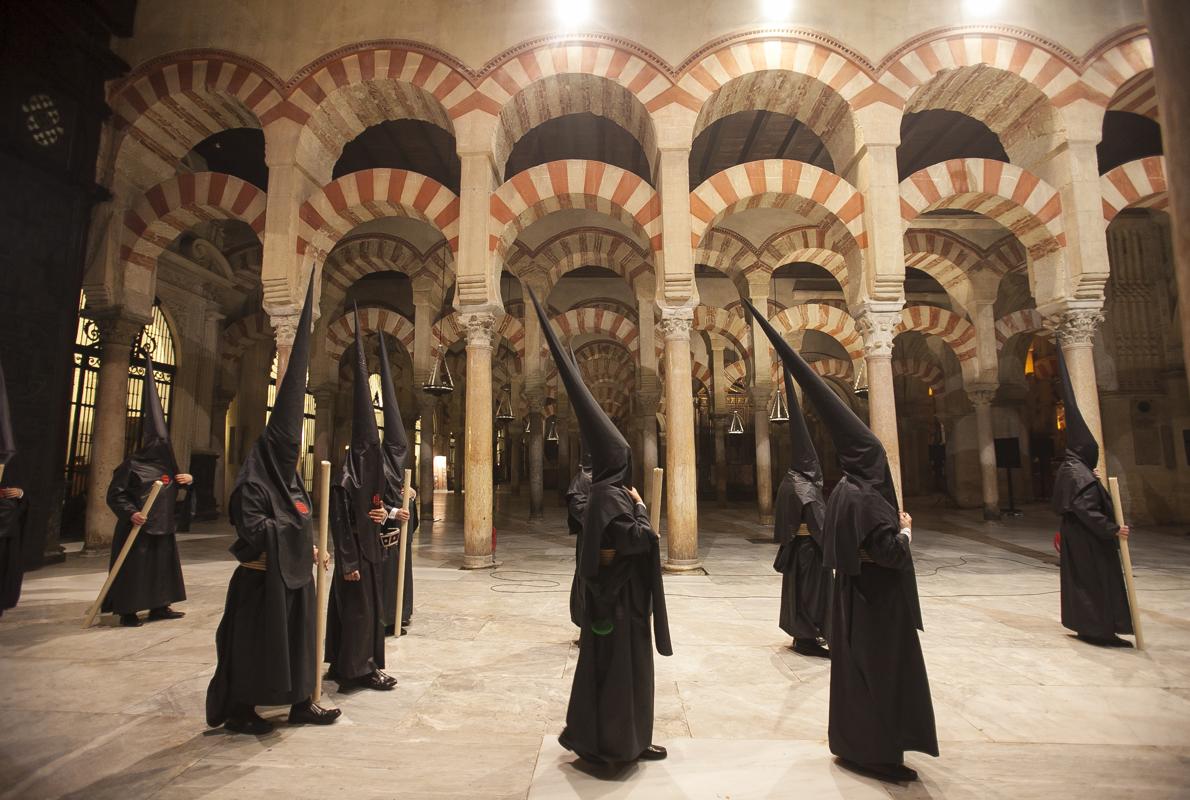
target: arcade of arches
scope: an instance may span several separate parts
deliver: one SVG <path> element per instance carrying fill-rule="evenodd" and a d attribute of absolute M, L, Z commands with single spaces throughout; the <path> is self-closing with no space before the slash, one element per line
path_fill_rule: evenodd
<path fill-rule="evenodd" d="M 265 422 L 271 365 L 284 372 L 305 282 L 314 277 L 318 314 L 310 373 L 311 457 L 335 461 L 349 435 L 353 325 L 362 327 L 374 366 L 378 337 L 387 336 L 404 420 L 417 447 L 417 481 L 464 493 L 465 566 L 490 566 L 493 493 L 527 494 L 530 515 L 555 502 L 578 463 L 577 427 L 526 299 L 534 291 L 575 353 L 595 394 L 633 440 L 642 486 L 655 465 L 665 467 L 669 569 L 699 567 L 698 508 L 749 503 L 760 522 L 771 519 L 773 491 L 788 459 L 788 442 L 772 411 L 781 378 L 766 340 L 745 321 L 739 297 L 749 297 L 873 427 L 890 451 L 903 494 L 999 514 L 1001 507 L 1045 498 L 1063 439 L 1063 413 L 1054 385 L 1057 348 L 1063 350 L 1091 425 L 1101 431 L 1107 472 L 1119 475 L 1136 521 L 1190 521 L 1190 412 L 1175 297 L 1164 155 L 1149 32 L 1122 10 L 1076 27 L 1038 18 L 1046 35 L 1004 24 L 901 30 L 893 43 L 868 30 L 719 26 L 711 14 L 699 41 L 652 31 L 514 36 L 515 20 L 494 23 L 482 46 L 468 27 L 453 52 L 451 29 L 419 22 L 424 39 L 365 40 L 382 20 L 344 19 L 329 25 L 328 38 L 364 26 L 321 50 L 303 32 L 283 55 L 281 37 L 249 52 L 235 26 L 265 3 L 141 4 L 135 37 L 114 44 L 132 70 L 108 86 L 112 116 L 100 155 L 100 178 L 112 195 L 94 214 L 84 302 L 101 335 L 89 456 L 92 481 L 102 481 L 122 456 L 130 344 L 158 304 L 173 328 L 172 421 L 175 448 L 200 479 L 198 515 L 217 514 L 239 461 Z M 93 485 L 84 528 L 88 548 L 105 548 L 112 521 Z M 437 396 L 421 391 L 439 361 L 452 375 L 455 391 Z M 812 418 L 812 430 L 832 480 L 831 444 Z"/>

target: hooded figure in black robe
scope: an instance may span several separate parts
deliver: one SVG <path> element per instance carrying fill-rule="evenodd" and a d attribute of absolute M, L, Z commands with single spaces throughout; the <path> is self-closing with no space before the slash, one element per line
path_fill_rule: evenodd
<path fill-rule="evenodd" d="M 1076 632 L 1079 638 L 1097 645 L 1131 647 L 1131 643 L 1118 637 L 1118 633 L 1133 634 L 1133 628 L 1120 559 L 1118 534 L 1128 534 L 1116 524 L 1111 498 L 1093 471 L 1099 460 L 1099 446 L 1080 412 L 1064 359 L 1059 351 L 1058 359 L 1065 400 L 1066 434 L 1066 453 L 1056 475 L 1051 504 L 1060 519 L 1061 622 L 1063 626 Z"/>
<path fill-rule="evenodd" d="M 0 365 L 0 467 L 4 467 L 6 481 L 0 478 L 0 615 L 7 609 L 15 607 L 19 599 L 23 578 L 23 551 L 28 505 L 22 489 L 11 486 L 11 477 L 7 473 L 7 466 L 17 454 L 3 370 Z"/>
<path fill-rule="evenodd" d="M 916 773 L 902 763 L 904 751 L 912 750 L 939 755 L 930 690 L 917 631 L 922 627 L 908 526 L 901 528 L 898 502 L 883 445 L 873 433 L 788 344 L 747 300 L 743 301 L 762 329 L 829 431 L 836 446 L 843 477 L 832 492 L 826 506 L 822 537 L 825 566 L 834 570 L 830 625 L 831 682 L 828 738 L 831 752 L 854 768 L 891 780 L 916 780 Z"/>
<path fill-rule="evenodd" d="M 671 655 L 657 533 L 652 530 L 644 503 L 631 494 L 632 456 L 627 441 L 599 406 L 582 380 L 577 364 L 563 350 L 537 298 L 529 292 L 545 337 L 574 409 L 591 462 L 591 484 L 580 537 L 577 568 L 582 598 L 580 649 L 570 697 L 565 728 L 558 742 L 590 763 L 603 764 L 665 758 L 665 749 L 652 744 L 654 692 L 653 642 L 648 624 L 651 612 L 658 653 Z"/>
<path fill-rule="evenodd" d="M 823 498 L 823 476 L 804 417 L 795 395 L 789 370 L 782 370 L 787 400 L 792 451 L 791 466 L 778 489 L 774 523 L 774 535 L 779 547 L 773 566 L 782 576 L 782 590 L 779 622 L 781 629 L 794 638 L 794 651 L 806 655 L 830 657 L 821 643 L 826 637 L 831 587 L 831 573 L 823 564 L 822 540 L 825 505 Z"/>
<path fill-rule="evenodd" d="M 135 541 L 102 606 L 102 612 L 120 614 L 121 625 L 132 627 L 142 625 L 136 612 L 148 609 L 150 620 L 181 618 L 184 614 L 170 608 L 170 603 L 185 601 L 186 595 L 175 536 L 176 526 L 175 514 L 179 487 L 193 482 L 189 474 L 181 473 L 175 459 L 156 385 L 151 357 L 146 353 L 144 359 L 145 378 L 142 394 L 142 432 L 140 446 L 114 472 L 106 497 L 107 504 L 117 518 L 112 544 L 109 569 L 118 557 L 155 482 L 160 480 L 163 485 Z"/>
<path fill-rule="evenodd" d="M 591 465 L 589 452 L 584 443 L 581 450 L 578 472 L 574 476 L 567 490 L 567 521 L 569 534 L 576 537 L 575 546 L 575 569 L 570 594 L 570 606 L 571 620 L 576 627 L 582 629 L 582 604 L 583 594 L 579 579 L 578 568 L 579 556 L 582 551 L 582 528 L 592 480 Z"/>
<path fill-rule="evenodd" d="M 324 710 L 310 701 L 317 675 L 315 592 L 311 559 L 324 557 L 315 553 L 311 499 L 298 472 L 303 431 L 305 390 L 310 348 L 313 284 L 312 275 L 286 371 L 277 390 L 273 409 L 265 428 L 242 465 L 230 496 L 229 515 L 238 537 L 229 549 L 240 563 L 229 582 L 224 614 L 216 634 L 217 666 L 206 695 L 206 718 L 211 728 L 222 724 L 231 731 L 259 734 L 270 732 L 273 725 L 256 714 L 254 706 L 290 705 L 289 723 L 331 724 L 340 714 L 339 709 Z"/>
<path fill-rule="evenodd" d="M 396 395 L 384 335 L 380 334 L 379 343 L 381 391 L 384 425 L 384 434 L 381 449 L 385 482 L 383 503 L 388 515 L 382 527 L 383 532 L 391 537 L 399 533 L 404 499 L 405 471 L 409 463 L 410 447 Z M 417 502 L 410 502 L 406 541 L 384 548 L 382 568 L 383 619 L 386 635 L 395 635 L 396 594 L 400 552 L 398 548 L 405 548 L 406 556 L 401 628 L 409 626 L 413 610 L 412 536 L 418 525 Z"/>
<path fill-rule="evenodd" d="M 353 397 L 352 439 L 343 466 L 340 481 L 331 491 L 331 527 L 335 551 L 335 566 L 330 593 L 325 646 L 325 660 L 330 663 L 329 676 L 344 686 L 355 686 L 379 690 L 392 690 L 397 681 L 381 671 L 385 664 L 382 582 L 380 572 L 383 555 L 379 526 L 386 517 L 382 500 L 385 484 L 380 438 L 369 390 L 369 374 L 358 324 L 358 312 L 356 308 L 355 346 L 356 351 Z"/>

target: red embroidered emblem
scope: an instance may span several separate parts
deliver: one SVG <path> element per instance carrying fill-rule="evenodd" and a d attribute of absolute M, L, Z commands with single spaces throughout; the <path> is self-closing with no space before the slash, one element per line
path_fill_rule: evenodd
<path fill-rule="evenodd" d="M 381 508 L 381 499 L 379 493 L 373 495 L 372 502 L 373 508 Z"/>
<path fill-rule="evenodd" d="M 309 514 L 309 509 L 307 505 L 303 502 L 299 501 L 295 501 L 294 506 L 300 513 L 304 515 Z"/>
<path fill-rule="evenodd" d="M 163 485 L 169 485 L 171 481 L 170 475 L 163 474 L 160 479 Z"/>

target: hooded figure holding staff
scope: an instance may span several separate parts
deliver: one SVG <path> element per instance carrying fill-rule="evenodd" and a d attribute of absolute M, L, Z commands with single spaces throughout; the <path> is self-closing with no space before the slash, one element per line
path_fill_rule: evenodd
<path fill-rule="evenodd" d="M 783 369 L 783 378 L 787 400 L 792 451 L 791 465 L 778 489 L 774 523 L 774 537 L 780 546 L 772 567 L 783 576 L 779 625 L 794 640 L 793 649 L 800 654 L 827 658 L 830 654 L 823 646 L 826 636 L 831 587 L 831 573 L 823 564 L 823 526 L 825 514 L 822 472 L 788 369 Z"/>
<path fill-rule="evenodd" d="M 383 505 L 387 514 L 382 526 L 382 532 L 389 537 L 395 536 L 400 539 L 399 533 L 402 523 L 408 519 L 405 541 L 398 541 L 396 546 L 386 546 L 383 551 L 382 575 L 383 617 L 386 635 L 395 635 L 396 598 L 400 548 L 405 548 L 406 555 L 403 593 L 401 629 L 409 625 L 413 610 L 413 586 L 411 540 L 419 520 L 416 503 L 411 502 L 408 513 L 403 509 L 405 473 L 410 458 L 410 446 L 397 399 L 384 334 L 379 335 L 380 376 L 384 431 L 381 449 L 384 476 Z M 416 498 L 416 493 L 410 488 L 411 498 Z"/>
<path fill-rule="evenodd" d="M 321 558 L 315 547 L 311 501 L 298 470 L 302 445 L 306 383 L 310 348 L 313 284 L 312 274 L 288 364 L 275 396 L 274 407 L 264 430 L 243 463 L 230 496 L 229 515 L 238 537 L 229 549 L 239 563 L 229 582 L 224 614 L 216 634 L 217 666 L 207 691 L 206 716 L 209 726 L 258 735 L 271 731 L 274 726 L 256 713 L 255 706 L 290 705 L 289 724 L 331 724 L 340 714 L 339 709 L 323 709 L 310 700 L 316 680 L 316 596 L 311 564 Z"/>
<path fill-rule="evenodd" d="M 671 656 L 657 533 L 651 528 L 645 504 L 631 484 L 632 456 L 629 445 L 583 383 L 577 364 L 564 352 L 542 307 L 529 291 L 545 337 L 573 408 L 591 460 L 591 483 L 583 520 L 577 570 L 582 601 L 579 655 L 571 691 L 565 728 L 559 738 L 560 744 L 591 764 L 611 764 L 666 758 L 665 748 L 652 744 L 654 699 L 653 643 L 648 620 L 652 613 L 657 652 Z"/>
<path fill-rule="evenodd" d="M 1116 635 L 1134 633 L 1120 559 L 1119 538 L 1129 537 L 1128 526 L 1117 526 L 1111 499 L 1098 477 L 1099 446 L 1080 412 L 1065 361 L 1059 348 L 1058 361 L 1065 401 L 1066 447 L 1064 458 L 1056 474 L 1051 503 L 1060 520 L 1061 623 L 1076 633 L 1079 639 L 1098 646 L 1132 647 L 1132 643 Z"/>
<path fill-rule="evenodd" d="M 584 442 L 581 446 L 578 472 L 574 476 L 566 492 L 567 506 L 567 521 L 569 534 L 575 537 L 575 569 L 570 594 L 570 606 L 571 620 L 576 627 L 582 629 L 582 592 L 578 570 L 579 556 L 582 551 L 582 529 L 592 481 L 591 464 L 589 451 Z"/>
<path fill-rule="evenodd" d="M 385 664 L 385 655 L 381 566 L 384 557 L 379 528 L 387 518 L 382 499 L 386 486 L 380 438 L 369 389 L 369 373 L 359 327 L 358 307 L 356 313 L 352 435 L 339 483 L 331 489 L 330 525 L 335 547 L 335 567 L 329 603 L 325 656 L 330 665 L 329 676 L 341 685 L 379 690 L 392 690 L 398 682 L 381 671 Z"/>
<path fill-rule="evenodd" d="M 186 595 L 175 537 L 176 525 L 175 512 L 179 487 L 192 484 L 192 476 L 178 470 L 155 380 L 152 359 L 146 351 L 144 358 L 145 377 L 142 393 L 142 431 L 140 445 L 113 473 L 105 501 L 117 517 L 109 566 L 114 565 L 132 529 L 141 524 L 141 529 L 101 608 L 102 612 L 119 614 L 121 626 L 134 627 L 142 625 L 137 612 L 148 609 L 150 621 L 182 618 L 184 613 L 171 609 L 171 603 L 185 601 Z M 159 479 L 163 485 L 147 518 L 140 513 L 154 483 Z"/>
<path fill-rule="evenodd" d="M 11 480 L 4 482 L 4 476 L 0 476 L 0 616 L 5 610 L 15 607 L 19 599 L 23 580 L 23 555 L 24 535 L 28 506 L 23 490 L 11 485 Z M 0 470 L 4 470 L 17 453 L 3 369 L 0 364 Z"/>
<path fill-rule="evenodd" d="M 939 755 L 929 684 L 917 632 L 922 626 L 911 548 L 911 518 L 900 510 L 885 451 L 877 437 L 777 333 L 768 321 L 745 298 L 744 303 L 802 389 L 833 438 L 843 475 L 826 504 L 822 540 L 825 567 L 835 569 L 830 625 L 831 682 L 828 737 L 830 749 L 847 767 L 890 781 L 912 781 L 918 774 L 902 762 L 905 750 Z"/>

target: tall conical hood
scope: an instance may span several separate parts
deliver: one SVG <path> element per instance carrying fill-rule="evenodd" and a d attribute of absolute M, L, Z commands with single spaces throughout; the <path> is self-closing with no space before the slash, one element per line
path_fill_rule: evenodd
<path fill-rule="evenodd" d="M 312 318 L 314 276 L 312 272 L 286 370 L 276 392 L 273 408 L 264 432 L 258 445 L 267 447 L 284 475 L 288 475 L 296 471 L 299 459 L 303 433 L 306 385 L 310 351 L 310 333 Z"/>
<path fill-rule="evenodd" d="M 349 478 L 356 488 L 366 487 L 370 490 L 376 486 L 380 476 L 372 473 L 380 471 L 380 437 L 369 387 L 369 372 L 359 324 L 359 313 L 357 305 L 354 309 L 355 325 L 354 335 L 356 354 L 354 365 L 353 412 L 349 453 L 344 465 L 345 478 Z"/>
<path fill-rule="evenodd" d="M 153 362 L 150 354 L 146 351 L 144 355 L 144 367 L 145 373 L 142 394 L 142 429 L 139 449 L 132 457 L 137 460 L 159 464 L 166 468 L 170 475 L 176 474 L 178 469 L 156 383 Z"/>
<path fill-rule="evenodd" d="M 583 381 L 576 362 L 571 359 L 558 340 L 548 318 L 533 292 L 528 291 L 548 345 L 575 412 L 583 441 L 590 454 L 593 481 L 618 481 L 627 485 L 631 480 L 631 451 L 627 441 L 597 402 Z"/>
<path fill-rule="evenodd" d="M 380 363 L 381 393 L 384 421 L 383 448 L 387 465 L 399 475 L 401 480 L 408 465 L 409 453 L 409 443 L 396 396 L 384 334 L 380 334 L 379 349 Z"/>
<path fill-rule="evenodd" d="M 16 446 L 12 426 L 11 415 L 2 364 L 0 364 L 0 466 L 9 463 L 16 453 Z"/>
<path fill-rule="evenodd" d="M 835 444 L 841 469 L 849 477 L 858 482 L 867 484 L 876 489 L 895 509 L 899 508 L 885 449 L 874 433 L 810 367 L 776 331 L 764 316 L 759 313 L 747 299 L 743 299 L 755 322 L 760 325 L 784 364 L 802 388 L 805 396 L 812 402 Z"/>
<path fill-rule="evenodd" d="M 1074 456 L 1091 470 L 1097 466 L 1099 458 L 1099 445 L 1080 411 L 1069 373 L 1060 347 L 1057 347 L 1057 357 L 1063 390 L 1066 426 L 1066 448 L 1067 456 Z"/>
<path fill-rule="evenodd" d="M 782 372 L 789 417 L 789 428 L 792 447 L 791 468 L 815 480 L 822 480 L 822 474 L 819 461 L 811 439 L 801 407 L 794 391 L 792 378 L 788 368 L 783 368 Z"/>

